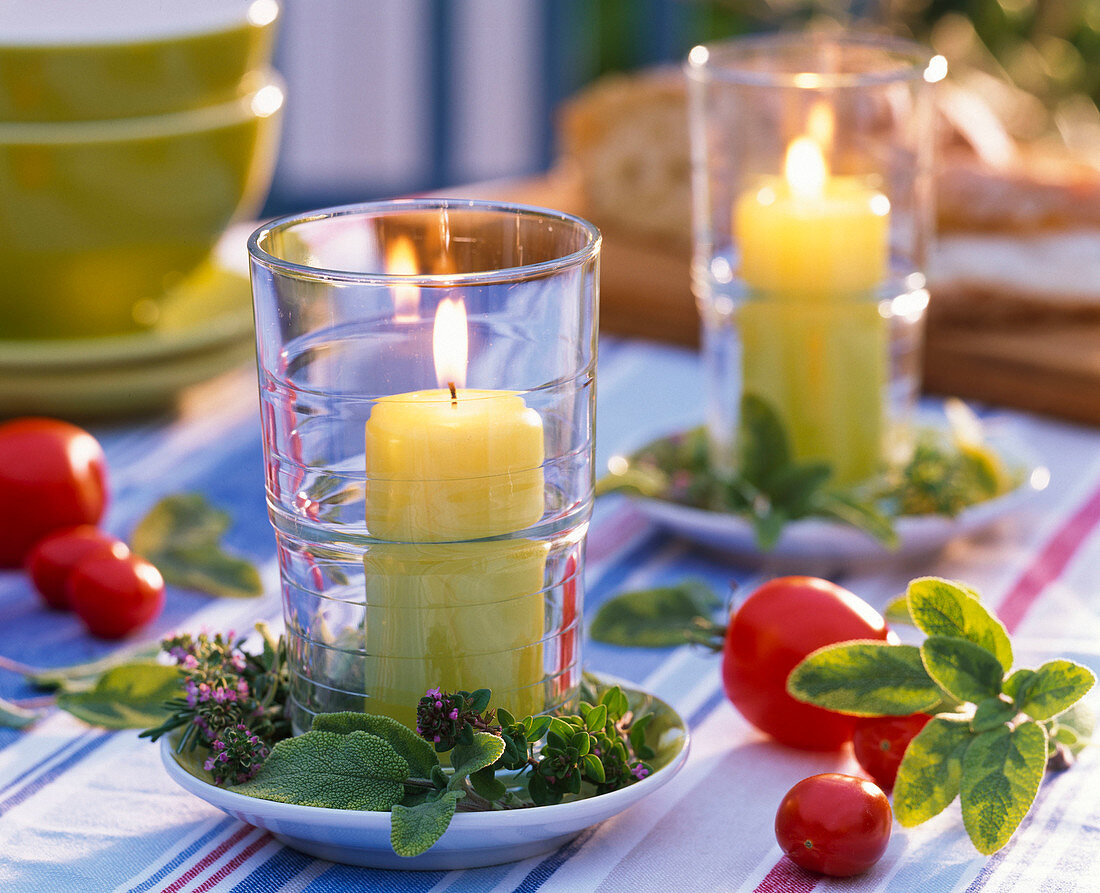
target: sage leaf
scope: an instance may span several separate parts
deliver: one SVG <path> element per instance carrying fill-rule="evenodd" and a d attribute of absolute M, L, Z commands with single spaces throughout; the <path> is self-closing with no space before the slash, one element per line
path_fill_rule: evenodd
<path fill-rule="evenodd" d="M 959 793 L 964 755 L 974 737 L 966 721 L 937 715 L 931 719 L 907 746 L 897 774 L 893 794 L 895 816 L 904 827 L 913 827 L 939 814 L 952 802 Z"/>
<path fill-rule="evenodd" d="M 232 790 L 245 795 L 273 801 L 328 808 L 385 811 L 400 803 L 404 795 L 404 782 L 409 776 L 407 763 L 387 742 L 375 735 L 362 731 L 341 734 L 325 731 L 311 731 L 298 737 L 285 739 L 276 744 L 258 774 Z"/>
<path fill-rule="evenodd" d="M 1011 669 L 1013 658 L 1011 643 L 1004 625 L 981 605 L 972 589 L 961 584 L 935 577 L 913 579 L 908 585 L 906 598 L 910 614 L 918 628 L 929 636 L 951 636 L 964 639 L 984 648 L 995 656 L 1001 665 L 1003 673 Z"/>
<path fill-rule="evenodd" d="M 1037 674 L 1033 669 L 1022 668 L 1013 672 L 1004 682 L 1002 689 L 1005 694 L 1014 699 L 1017 705 L 1026 697 L 1027 690 Z"/>
<path fill-rule="evenodd" d="M 186 549 L 170 548 L 153 554 L 141 553 L 156 565 L 166 582 L 178 587 L 227 598 L 253 598 L 263 594 L 263 586 L 258 570 L 247 560 L 227 553 L 216 547 L 197 547 Z"/>
<path fill-rule="evenodd" d="M 971 743 L 963 759 L 960 795 L 964 825 L 978 852 L 988 855 L 1002 848 L 1013 834 L 1032 805 L 1045 771 L 1047 758 L 1047 739 L 1043 727 L 1035 722 L 1023 722 L 1014 729 L 1003 726 L 980 734 Z"/>
<path fill-rule="evenodd" d="M 487 732 L 476 732 L 473 736 L 473 743 L 469 745 L 456 745 L 451 752 L 451 760 L 454 771 L 448 784 L 450 790 L 458 789 L 466 777 L 494 763 L 504 752 L 505 744 L 502 738 Z"/>
<path fill-rule="evenodd" d="M 179 494 L 162 498 L 138 523 L 131 535 L 132 549 L 157 566 L 167 583 L 224 597 L 254 597 L 262 594 L 263 588 L 258 571 L 246 560 L 229 554 L 221 548 L 220 541 L 230 524 L 229 514 L 212 506 L 202 494 Z"/>
<path fill-rule="evenodd" d="M 744 393 L 740 405 L 739 434 L 737 449 L 739 470 L 744 478 L 760 487 L 766 487 L 777 469 L 785 468 L 791 461 L 788 439 L 781 419 L 768 402 L 750 393 Z"/>
<path fill-rule="evenodd" d="M 492 801 L 497 800 L 505 796 L 507 789 L 505 783 L 496 778 L 494 769 L 490 766 L 472 773 L 469 777 L 471 786 L 477 794 L 486 799 Z"/>
<path fill-rule="evenodd" d="M 901 542 L 891 519 L 873 504 L 846 493 L 824 490 L 817 494 L 807 515 L 818 515 L 836 520 L 861 530 L 880 542 L 889 549 L 896 549 Z"/>
<path fill-rule="evenodd" d="M 1070 707 L 1091 690 L 1097 679 L 1092 671 L 1081 665 L 1069 660 L 1059 659 L 1042 664 L 1030 680 L 1023 697 L 1019 702 L 1019 709 L 1038 721 L 1054 717 Z"/>
<path fill-rule="evenodd" d="M 433 768 L 440 764 L 433 746 L 403 724 L 389 717 L 362 713 L 342 712 L 329 714 L 319 714 L 315 716 L 311 727 L 313 731 L 326 731 L 341 734 L 349 734 L 354 731 L 363 731 L 383 739 L 406 761 L 410 777 L 430 779 Z"/>
<path fill-rule="evenodd" d="M 609 600 L 600 607 L 589 628 L 590 638 L 604 643 L 623 646 L 662 648 L 686 644 L 688 634 L 700 616 L 708 617 L 721 602 L 707 583 L 689 580 L 674 586 L 662 587 L 625 593 Z"/>
<path fill-rule="evenodd" d="M 962 701 L 978 702 L 1001 694 L 1004 670 L 998 659 L 985 648 L 967 640 L 950 636 L 930 636 L 920 647 L 920 653 L 929 676 L 948 693 Z"/>
<path fill-rule="evenodd" d="M 433 846 L 448 828 L 455 811 L 457 802 L 464 794 L 458 791 L 445 791 L 429 796 L 425 801 L 413 807 L 396 804 L 392 807 L 391 822 L 391 846 L 396 854 L 405 857 L 421 855 Z"/>
<path fill-rule="evenodd" d="M 126 664 L 112 668 L 102 675 L 92 688 L 74 691 L 62 690 L 57 697 L 57 706 L 89 724 L 111 729 L 144 729 L 158 726 L 171 715 L 172 709 L 165 706 L 167 702 L 183 695 L 182 675 L 177 667 L 147 661 Z"/>
<path fill-rule="evenodd" d="M 39 718 L 40 714 L 5 699 L 0 698 L 0 727 L 21 729 L 28 726 Z"/>
<path fill-rule="evenodd" d="M 124 664 L 134 662 L 150 661 L 160 653 L 161 649 L 159 643 L 150 643 L 111 654 L 103 658 L 94 661 L 68 666 L 46 669 L 26 676 L 27 681 L 39 689 L 54 690 L 62 688 L 72 690 L 92 687 L 106 671 Z"/>
<path fill-rule="evenodd" d="M 972 731 L 977 732 L 986 731 L 1008 722 L 1016 716 L 1018 712 L 1016 705 L 1011 699 L 1006 700 L 1003 696 L 986 699 L 978 703 L 970 724 Z"/>
<path fill-rule="evenodd" d="M 788 676 L 787 691 L 795 698 L 827 709 L 858 716 L 892 715 L 902 716 L 925 711 L 942 700 L 943 693 L 925 671 L 918 648 L 911 645 L 894 645 L 876 640 L 866 640 L 827 646 L 808 655 Z"/>
<path fill-rule="evenodd" d="M 916 625 L 909 610 L 907 595 L 904 594 L 891 600 L 886 606 L 883 612 L 884 619 L 890 624 L 915 626 Z"/>
<path fill-rule="evenodd" d="M 1091 742 L 1095 728 L 1095 715 L 1089 704 L 1079 701 L 1066 711 L 1058 715 L 1053 725 L 1055 734 L 1065 733 L 1057 739 L 1066 744 L 1074 755 L 1078 754 L 1083 748 Z"/>

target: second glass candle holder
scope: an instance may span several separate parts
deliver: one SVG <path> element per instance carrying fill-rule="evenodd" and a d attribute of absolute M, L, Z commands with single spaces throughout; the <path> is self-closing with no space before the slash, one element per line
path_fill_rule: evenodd
<path fill-rule="evenodd" d="M 414 726 L 416 701 L 429 689 L 493 691 L 493 704 L 520 716 L 548 711 L 574 700 L 579 683 L 585 537 L 592 506 L 599 232 L 582 219 L 547 210 L 468 201 L 406 200 L 335 209 L 278 220 L 259 229 L 250 240 L 268 505 L 277 538 L 291 671 L 291 717 L 296 731 L 308 730 L 315 714 L 348 710 L 384 714 Z"/>
<path fill-rule="evenodd" d="M 830 465 L 833 484 L 855 485 L 879 473 L 891 452 L 905 452 L 909 417 L 918 392 L 923 318 L 928 299 L 923 272 L 932 221 L 931 191 L 934 115 L 930 85 L 945 74 L 944 60 L 909 42 L 856 35 L 784 34 L 696 47 L 687 60 L 692 154 L 695 247 L 691 278 L 703 321 L 703 352 L 708 384 L 707 423 L 712 459 L 720 473 L 734 471 L 742 407 L 748 397 L 762 402 L 783 427 L 794 458 Z"/>

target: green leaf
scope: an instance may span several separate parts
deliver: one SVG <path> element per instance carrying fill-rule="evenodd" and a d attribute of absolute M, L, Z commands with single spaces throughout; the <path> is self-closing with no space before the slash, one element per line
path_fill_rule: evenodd
<path fill-rule="evenodd" d="M 1005 673 L 1011 669 L 1013 658 L 1010 640 L 1003 624 L 981 605 L 972 589 L 961 584 L 935 577 L 923 577 L 910 582 L 907 591 L 907 600 L 910 613 L 919 629 L 929 636 L 945 636 L 962 638 L 982 647 L 994 655 Z"/>
<path fill-rule="evenodd" d="M 404 797 L 404 782 L 409 776 L 407 763 L 387 742 L 367 732 L 355 731 L 346 734 L 324 731 L 311 731 L 300 736 L 283 740 L 277 743 L 258 774 L 244 784 L 232 788 L 235 792 L 267 800 L 319 807 L 376 811 L 388 811 Z"/>
<path fill-rule="evenodd" d="M 47 690 L 89 688 L 107 671 L 115 667 L 134 662 L 152 661 L 161 651 L 159 643 L 149 643 L 116 652 L 94 661 L 61 667 L 47 669 L 26 676 L 27 681 L 38 688 Z"/>
<path fill-rule="evenodd" d="M 60 692 L 57 701 L 58 706 L 89 724 L 112 729 L 145 729 L 159 725 L 172 713 L 172 709 L 165 706 L 166 702 L 183 694 L 181 673 L 177 667 L 150 662 L 135 662 L 110 669 L 101 676 L 92 689 Z"/>
<path fill-rule="evenodd" d="M 258 570 L 248 561 L 212 547 L 198 547 L 185 549 L 172 548 L 153 554 L 139 553 L 155 564 L 167 583 L 178 587 L 229 598 L 251 598 L 263 595 L 263 586 Z"/>
<path fill-rule="evenodd" d="M 607 707 L 603 703 L 590 710 L 585 718 L 585 725 L 588 731 L 594 733 L 603 729 L 607 720 Z"/>
<path fill-rule="evenodd" d="M 503 754 L 505 746 L 504 741 L 498 736 L 485 732 L 476 732 L 473 736 L 473 743 L 469 745 L 456 745 L 451 752 L 451 760 L 454 771 L 448 786 L 451 790 L 457 789 L 466 777 L 492 764 Z"/>
<path fill-rule="evenodd" d="M 1002 690 L 1005 694 L 1014 699 L 1017 705 L 1026 697 L 1026 689 L 1029 688 L 1036 675 L 1034 669 L 1022 668 L 1013 672 L 1004 682 Z"/>
<path fill-rule="evenodd" d="M 677 585 L 624 593 L 606 602 L 600 607 L 589 628 L 589 634 L 594 640 L 614 645 L 659 648 L 684 645 L 696 619 L 701 616 L 708 617 L 721 601 L 705 582 L 689 580 Z"/>
<path fill-rule="evenodd" d="M 997 851 L 1005 845 L 1031 807 L 1046 769 L 1047 753 L 1046 732 L 1037 722 L 1025 722 L 1012 729 L 1002 726 L 978 735 L 967 750 L 963 760 L 960 794 L 964 826 L 978 851 L 987 855 Z"/>
<path fill-rule="evenodd" d="M 898 770 L 893 795 L 895 816 L 904 827 L 913 827 L 942 812 L 959 794 L 963 758 L 974 737 L 966 721 L 936 715 L 909 743 Z"/>
<path fill-rule="evenodd" d="M 1054 724 L 1055 733 L 1066 733 L 1057 739 L 1068 745 L 1072 753 L 1077 754 L 1092 740 L 1095 727 L 1095 716 L 1093 711 L 1087 703 L 1079 701 L 1068 710 L 1058 715 Z"/>
<path fill-rule="evenodd" d="M 493 801 L 504 797 L 507 792 L 507 785 L 495 777 L 495 770 L 490 766 L 472 773 L 469 777 L 470 783 L 476 793 L 487 800 Z"/>
<path fill-rule="evenodd" d="M 614 722 L 618 722 L 629 709 L 629 701 L 619 686 L 612 686 L 605 691 L 600 697 L 600 703 L 606 706 L 608 718 Z"/>
<path fill-rule="evenodd" d="M 228 513 L 213 507 L 202 494 L 180 494 L 162 498 L 136 526 L 131 536 L 131 545 L 134 551 L 156 565 L 167 582 L 173 585 L 226 597 L 251 597 L 263 594 L 263 587 L 258 571 L 248 562 L 221 550 L 220 541 L 230 524 Z"/>
<path fill-rule="evenodd" d="M 1070 660 L 1060 659 L 1048 662 L 1039 667 L 1029 682 L 1026 692 L 1019 703 L 1020 710 L 1037 720 L 1046 720 L 1065 711 L 1091 690 L 1096 680 L 1095 674 L 1087 668 Z"/>
<path fill-rule="evenodd" d="M 787 436 L 781 419 L 766 401 L 750 393 L 744 393 L 741 399 L 737 449 L 739 471 L 745 479 L 763 489 L 771 479 L 775 471 L 788 465 L 791 460 Z"/>
<path fill-rule="evenodd" d="M 994 697 L 1001 693 L 1004 673 L 1002 665 L 994 655 L 983 647 L 965 639 L 948 636 L 930 636 L 920 647 L 920 653 L 929 676 L 948 693 L 962 701 L 979 702 L 987 698 Z"/>
<path fill-rule="evenodd" d="M 486 710 L 491 699 L 491 690 L 487 688 L 482 688 L 470 693 L 467 706 L 472 711 L 480 714 Z"/>
<path fill-rule="evenodd" d="M 39 718 L 40 714 L 35 711 L 27 709 L 5 699 L 0 699 L 0 727 L 21 729 L 26 727 Z"/>
<path fill-rule="evenodd" d="M 827 709 L 860 716 L 890 715 L 899 716 L 922 712 L 941 701 L 942 693 L 925 670 L 918 649 L 911 645 L 892 645 L 876 640 L 843 643 L 822 648 L 809 655 L 789 674 L 786 690 L 795 698 Z"/>
<path fill-rule="evenodd" d="M 916 625 L 909 610 L 907 595 L 904 594 L 891 600 L 886 606 L 883 612 L 883 617 L 888 623 L 896 625 L 907 625 L 914 626 Z"/>
<path fill-rule="evenodd" d="M 899 539 L 893 523 L 874 503 L 843 492 L 833 491 L 825 491 L 820 494 L 810 513 L 834 519 L 864 531 L 890 549 L 898 548 Z"/>
<path fill-rule="evenodd" d="M 584 756 L 582 765 L 583 765 L 584 772 L 588 779 L 597 784 L 603 784 L 606 780 L 606 774 L 605 769 L 599 757 L 594 754 L 589 753 Z"/>
<path fill-rule="evenodd" d="M 1011 699 L 1005 700 L 1003 696 L 987 698 L 978 703 L 974 714 L 970 722 L 970 727 L 975 733 L 986 731 L 1008 722 L 1014 718 L 1018 712 L 1016 705 Z"/>
<path fill-rule="evenodd" d="M 333 732 L 339 734 L 349 734 L 354 731 L 364 731 L 383 739 L 406 761 L 410 777 L 430 778 L 433 768 L 440 764 L 433 746 L 403 724 L 387 716 L 348 712 L 328 714 L 318 714 L 314 718 L 311 730 Z"/>
<path fill-rule="evenodd" d="M 410 808 L 399 804 L 393 805 L 391 819 L 391 846 L 397 855 L 405 857 L 417 856 L 431 848 L 447 829 L 454 814 L 457 802 L 464 794 L 458 791 L 446 791 L 427 799 L 418 805 Z"/>

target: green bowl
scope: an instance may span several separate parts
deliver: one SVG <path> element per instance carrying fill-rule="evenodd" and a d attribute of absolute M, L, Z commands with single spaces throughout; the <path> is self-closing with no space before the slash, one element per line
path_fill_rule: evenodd
<path fill-rule="evenodd" d="M 0 122 L 85 121 L 154 115 L 194 109 L 233 100 L 246 73 L 268 66 L 280 12 L 277 0 L 190 0 L 170 5 L 139 0 L 5 0 L 0 3 Z"/>
<path fill-rule="evenodd" d="M 239 99 L 193 111 L 113 121 L 38 124 L 0 123 L 0 340 L 86 337 L 140 331 L 156 324 L 163 297 L 205 259 L 231 220 L 255 214 L 268 189 L 275 162 L 283 98 L 282 84 L 271 72 L 262 85 Z"/>

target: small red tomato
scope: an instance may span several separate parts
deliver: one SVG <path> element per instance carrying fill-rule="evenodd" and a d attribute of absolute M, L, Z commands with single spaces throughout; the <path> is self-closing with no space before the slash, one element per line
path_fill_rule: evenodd
<path fill-rule="evenodd" d="M 849 775 L 830 773 L 810 777 L 799 782 L 786 794 L 776 814 L 775 833 L 780 847 L 791 860 L 805 869 L 836 877 L 844 877 L 861 873 L 877 862 L 885 851 L 891 834 L 892 812 L 887 796 L 872 782 Z"/>
<path fill-rule="evenodd" d="M 120 638 L 155 619 L 164 607 L 165 592 L 163 579 L 157 568 L 143 558 L 129 553 L 121 556 L 109 552 L 92 554 L 78 563 L 67 578 L 66 588 L 71 606 L 90 632 L 102 638 Z"/>
<path fill-rule="evenodd" d="M 931 718 L 928 714 L 919 713 L 900 717 L 871 717 L 858 719 L 852 738 L 854 754 L 860 765 L 883 790 L 889 791 L 893 788 L 899 766 L 909 742 L 920 732 Z"/>
<path fill-rule="evenodd" d="M 786 694 L 786 681 L 792 669 L 810 653 L 824 646 L 854 639 L 896 640 L 880 614 L 864 601 L 836 584 L 814 577 L 793 576 L 774 579 L 759 587 L 731 617 L 724 642 L 722 667 L 724 687 L 730 701 L 749 722 L 784 745 L 811 750 L 835 750 L 850 740 L 856 719 L 798 701 Z"/>
<path fill-rule="evenodd" d="M 55 531 L 36 543 L 27 556 L 26 568 L 37 590 L 51 607 L 65 609 L 69 608 L 68 596 L 65 587 L 66 579 L 77 564 L 86 557 L 97 552 L 107 552 L 122 556 L 128 553 L 128 547 L 119 539 L 91 525 L 81 525 Z"/>
<path fill-rule="evenodd" d="M 30 548 L 47 534 L 62 527 L 98 523 L 106 506 L 108 495 L 106 462 L 102 447 L 91 434 L 69 423 L 47 418 L 21 418 L 0 425 L 0 568 L 14 568 L 22 565 Z"/>

